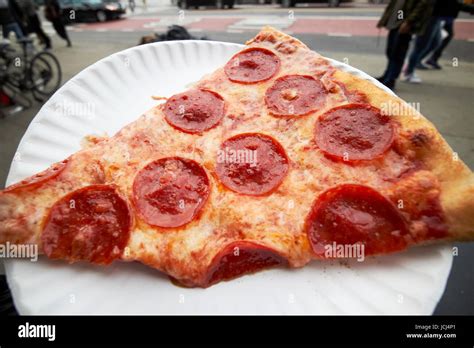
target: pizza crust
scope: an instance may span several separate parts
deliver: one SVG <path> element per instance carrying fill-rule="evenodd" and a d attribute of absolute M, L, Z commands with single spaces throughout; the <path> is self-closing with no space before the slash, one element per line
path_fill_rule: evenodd
<path fill-rule="evenodd" d="M 474 240 L 474 175 L 471 171 L 462 161 L 442 137 L 433 124 L 416 110 L 400 98 L 392 96 L 366 80 L 360 79 L 338 69 L 334 75 L 337 80 L 344 83 L 349 90 L 362 91 L 368 96 L 371 104 L 381 109 L 389 103 L 400 106 L 406 112 L 402 115 L 392 117 L 399 123 L 401 132 L 411 135 L 412 142 L 410 146 L 416 148 L 416 159 L 422 161 L 426 168 L 432 172 L 439 181 L 441 189 L 440 194 L 441 204 L 445 214 L 449 228 L 449 240 Z"/>

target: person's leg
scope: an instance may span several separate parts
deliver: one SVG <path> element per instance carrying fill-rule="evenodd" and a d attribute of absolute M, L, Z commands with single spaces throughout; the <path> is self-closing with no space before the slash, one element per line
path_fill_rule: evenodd
<path fill-rule="evenodd" d="M 17 39 L 19 39 L 23 37 L 23 35 L 20 28 L 17 23 L 13 22 L 8 24 L 2 25 L 2 33 L 4 38 L 7 40 L 10 33 L 10 32 L 14 32 Z"/>
<path fill-rule="evenodd" d="M 39 40 L 41 44 L 44 44 L 44 38 L 36 32 L 38 32 L 38 18 L 35 16 L 30 16 L 32 17 L 28 17 L 28 32 L 37 34 Z"/>
<path fill-rule="evenodd" d="M 431 63 L 437 63 L 442 54 L 444 50 L 448 45 L 454 36 L 454 22 L 455 18 L 453 17 L 448 17 L 443 19 L 445 19 L 445 21 L 444 28 L 448 34 L 442 41 L 438 47 L 434 50 L 431 56 L 428 60 Z"/>
<path fill-rule="evenodd" d="M 71 43 L 65 26 L 61 18 L 57 18 L 52 21 L 52 23 L 54 28 L 60 37 L 67 41 L 68 46 L 71 46 Z"/>
<path fill-rule="evenodd" d="M 24 38 L 24 35 L 22 30 L 19 24 L 15 22 L 10 24 L 9 25 L 11 29 L 10 30 L 14 32 L 17 39 L 21 39 Z"/>
<path fill-rule="evenodd" d="M 383 75 L 377 78 L 380 82 L 384 83 L 388 71 L 390 60 L 393 50 L 397 35 L 398 35 L 398 29 L 392 29 L 391 31 L 390 29 L 387 39 L 387 43 L 385 52 L 387 59 L 387 65 Z"/>
<path fill-rule="evenodd" d="M 423 54 L 431 41 L 432 36 L 435 29 L 435 26 L 437 22 L 437 18 L 432 17 L 429 22 L 425 31 L 422 35 L 417 35 L 414 48 L 409 57 L 406 73 L 404 74 L 408 75 L 412 75 L 417 65 L 420 63 L 422 54 Z"/>
<path fill-rule="evenodd" d="M 23 37 L 25 37 L 29 35 L 29 32 L 27 24 L 23 22 L 19 21 L 18 23 L 17 21 L 18 26 L 20 29 L 23 35 Z"/>
<path fill-rule="evenodd" d="M 2 35 L 4 39 L 8 39 L 9 32 L 8 25 L 2 25 Z"/>
<path fill-rule="evenodd" d="M 407 53 L 411 39 L 411 34 L 398 34 L 392 55 L 390 61 L 385 83 L 388 87 L 393 88 L 396 80 L 399 76 L 401 72 Z"/>
<path fill-rule="evenodd" d="M 417 35 L 412 49 L 408 59 L 408 63 L 406 68 L 405 75 L 409 75 L 413 73 L 418 62 L 420 57 L 420 53 L 423 49 L 426 43 L 426 36 L 424 35 Z"/>
<path fill-rule="evenodd" d="M 44 44 L 47 49 L 51 48 L 51 41 L 49 37 L 43 30 L 39 19 L 37 15 L 35 14 L 36 15 L 30 17 L 30 21 L 33 33 L 34 31 L 42 43 L 43 44 Z"/>
<path fill-rule="evenodd" d="M 441 31 L 441 27 L 442 21 L 440 21 L 438 28 L 434 34 L 428 46 L 425 50 L 420 59 L 420 63 L 418 64 L 416 68 L 419 69 L 426 69 L 427 67 L 423 62 L 427 56 L 431 54 L 441 43 L 442 39 Z"/>
<path fill-rule="evenodd" d="M 392 55 L 394 46 L 398 33 L 398 29 L 393 29 L 389 31 L 389 32 L 387 40 L 386 52 L 386 56 L 389 60 Z"/>
<path fill-rule="evenodd" d="M 28 17 L 27 22 L 27 34 L 36 33 L 37 29 L 36 28 L 37 24 L 34 17 Z M 41 42 L 41 44 L 43 44 L 42 39 L 43 38 L 38 37 L 38 38 Z"/>
<path fill-rule="evenodd" d="M 421 53 L 420 62 L 424 60 L 429 53 L 435 49 L 440 44 L 441 40 L 441 22 L 442 22 L 440 17 L 437 17 L 437 18 L 433 26 L 433 28 L 427 40 L 427 44 L 425 48 Z"/>
<path fill-rule="evenodd" d="M 62 27 L 61 24 L 63 24 L 59 22 L 58 19 L 53 19 L 52 22 L 53 27 L 58 35 L 63 39 L 66 40 L 66 37 L 61 27 Z"/>

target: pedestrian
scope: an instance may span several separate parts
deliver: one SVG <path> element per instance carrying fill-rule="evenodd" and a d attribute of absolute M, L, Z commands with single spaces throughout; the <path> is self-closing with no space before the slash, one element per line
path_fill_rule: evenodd
<path fill-rule="evenodd" d="M 146 11 L 147 9 L 147 0 L 142 0 L 143 6 L 143 11 Z"/>
<path fill-rule="evenodd" d="M 18 13 L 18 9 L 13 8 L 18 5 L 11 0 L 0 0 L 0 24 L 2 27 L 2 32 L 3 38 L 8 39 L 10 32 L 14 32 L 17 39 L 21 39 L 25 37 L 22 29 L 18 22 L 16 15 Z"/>
<path fill-rule="evenodd" d="M 387 42 L 386 53 L 388 60 L 384 74 L 377 79 L 389 88 L 393 89 L 402 69 L 412 35 L 422 33 L 425 29 L 427 22 L 431 16 L 432 8 L 432 0 L 391 0 L 387 6 L 380 20 L 376 26 L 380 28 L 383 27 L 389 30 Z"/>
<path fill-rule="evenodd" d="M 59 36 L 67 42 L 67 47 L 71 47 L 72 45 L 65 26 L 63 20 L 61 13 L 61 9 L 59 5 L 58 0 L 46 0 L 45 7 L 45 18 L 52 23 L 55 30 Z"/>
<path fill-rule="evenodd" d="M 474 12 L 474 5 L 463 4 L 456 0 L 445 0 L 447 1 L 438 0 L 433 11 L 433 15 L 438 16 L 442 23 L 440 27 L 446 31 L 447 35 L 443 40 L 441 36 L 441 29 L 439 32 L 432 48 L 427 55 L 430 54 L 429 58 L 426 60 L 426 64 L 436 69 L 442 69 L 438 62 L 444 50 L 448 45 L 454 36 L 454 23 L 460 11 L 470 12 L 471 16 Z M 423 64 L 420 68 L 424 68 Z"/>
<path fill-rule="evenodd" d="M 410 83 L 421 83 L 422 81 L 420 77 L 416 74 L 415 69 L 420 66 L 422 60 L 426 55 L 429 51 L 437 37 L 441 29 L 441 23 L 440 19 L 436 16 L 431 16 L 429 20 L 425 31 L 421 33 L 416 36 L 415 43 L 409 57 L 407 66 L 404 72 L 403 80 Z"/>
<path fill-rule="evenodd" d="M 136 6 L 135 1 L 136 0 L 129 0 L 129 6 L 131 10 L 131 11 L 133 14 Z"/>
<path fill-rule="evenodd" d="M 27 29 L 29 33 L 35 33 L 43 46 L 44 45 L 45 49 L 52 49 L 51 40 L 47 34 L 43 31 L 40 20 L 36 12 L 36 7 L 33 0 L 16 0 L 22 12 L 24 22 L 27 23 Z"/>

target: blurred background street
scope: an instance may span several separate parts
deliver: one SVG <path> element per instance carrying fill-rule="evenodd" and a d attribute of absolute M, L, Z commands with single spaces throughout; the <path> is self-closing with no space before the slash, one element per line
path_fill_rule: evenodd
<path fill-rule="evenodd" d="M 299 4 L 291 8 L 284 8 L 277 4 L 236 4 L 233 9 L 200 8 L 181 9 L 169 0 L 148 0 L 146 10 L 141 1 L 137 1 L 134 14 L 128 9 L 123 19 L 94 23 L 79 23 L 66 27 L 72 42 L 70 49 L 56 34 L 50 22 L 43 20 L 43 29 L 52 39 L 52 51 L 60 61 L 63 74 L 63 83 L 86 67 L 111 54 L 138 44 L 142 36 L 166 31 L 168 25 L 177 24 L 186 27 L 192 35 L 218 41 L 242 43 L 254 36 L 263 25 L 271 25 L 300 39 L 312 49 L 328 57 L 345 62 L 373 76 L 381 75 L 386 64 L 385 51 L 387 30 L 377 29 L 376 25 L 386 5 L 368 3 L 368 1 L 344 2 L 337 8 L 331 8 L 324 4 Z M 421 113 L 433 122 L 460 157 L 473 169 L 474 165 L 474 17 L 461 13 L 455 24 L 455 38 L 446 49 L 440 62 L 443 70 L 429 70 L 417 72 L 423 80 L 422 84 L 397 83 L 396 93 L 407 102 L 420 103 Z M 460 256 L 455 257 L 454 266 L 446 292 L 435 313 L 444 314 L 474 314 L 472 303 L 474 283 L 471 266 L 473 262 L 459 261 L 464 254 L 473 254 L 474 247 L 471 243 L 460 247 Z M 4 185 L 17 146 L 27 127 L 42 105 L 37 102 L 32 107 L 0 120 L 0 185 Z"/>

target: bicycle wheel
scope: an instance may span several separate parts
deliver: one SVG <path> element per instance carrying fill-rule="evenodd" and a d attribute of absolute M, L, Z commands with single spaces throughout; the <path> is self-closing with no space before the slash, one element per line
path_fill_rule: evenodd
<path fill-rule="evenodd" d="M 60 87 L 61 81 L 61 68 L 59 62 L 55 56 L 48 52 L 41 52 L 36 54 L 31 61 L 28 73 L 32 91 L 43 96 L 50 96 Z"/>

